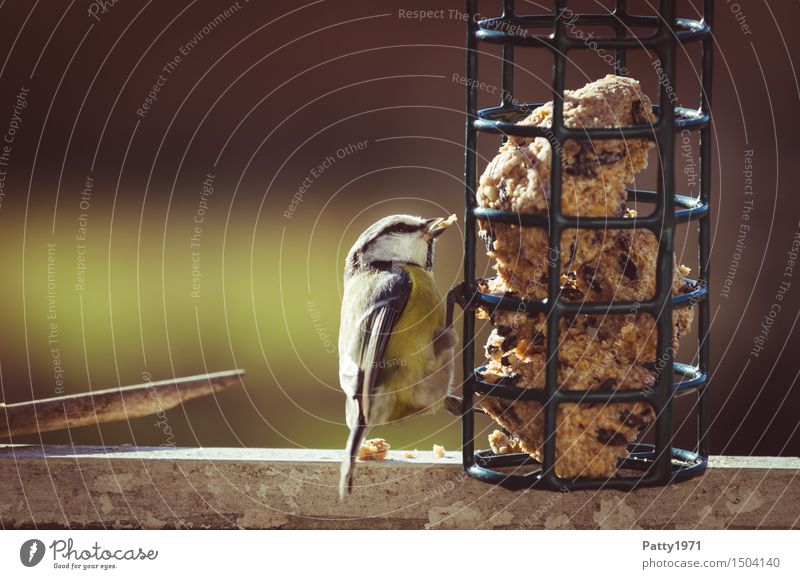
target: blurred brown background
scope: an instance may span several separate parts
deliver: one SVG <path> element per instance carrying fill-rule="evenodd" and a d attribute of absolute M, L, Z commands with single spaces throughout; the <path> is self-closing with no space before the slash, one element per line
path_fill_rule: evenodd
<path fill-rule="evenodd" d="M 7 2 L 0 7 L 0 132 L 10 139 L 0 144 L 0 264 L 3 291 L 0 306 L 0 399 L 9 402 L 236 367 L 249 371 L 245 385 L 167 413 L 165 417 L 28 437 L 22 441 L 157 445 L 342 447 L 346 436 L 335 354 L 343 257 L 360 231 L 380 216 L 399 211 L 431 216 L 463 211 L 464 88 L 457 81 L 464 70 L 464 4 L 459 2 L 255 2 L 220 0 L 98 3 L 52 0 L 45 3 Z M 712 451 L 725 454 L 800 455 L 797 321 L 800 287 L 798 269 L 757 358 L 750 352 L 775 299 L 800 218 L 794 173 L 798 152 L 798 83 L 794 64 L 800 43 L 792 26 L 800 14 L 798 3 L 745 0 L 735 3 L 717 1 L 712 295 L 713 407 Z M 459 447 L 458 422 L 442 413 L 376 431 L 398 448 Z M 517 99 L 532 102 L 548 99 L 552 59 L 545 51 L 519 52 Z M 461 281 L 461 238 L 450 232 L 439 244 L 436 277 L 443 290 Z M 610 71 L 594 53 L 572 53 L 567 86 L 573 89 Z M 683 106 L 697 106 L 697 45 L 682 54 L 677 91 Z M 655 97 L 657 79 L 646 54 L 630 56 L 631 71 Z M 480 76 L 491 84 L 499 83 L 499 48 L 482 46 Z M 677 246 L 684 262 L 695 268 L 693 227 L 679 230 Z M 675 420 L 685 442 L 693 426 L 683 422 L 693 401 L 681 398 Z M 752 150 L 753 197 L 744 196 L 745 150 Z M 719 294 L 733 262 L 738 264 L 728 297 Z M 490 158 L 499 141 L 484 136 L 479 152 Z M 404 16 L 419 9 L 444 11 L 424 21 Z M 551 3 L 520 2 L 521 11 L 540 12 Z M 691 2 L 679 2 L 681 16 L 697 15 Z M 609 2 L 569 2 L 575 11 Z M 675 166 L 683 189 L 691 185 L 680 163 Z M 495 15 L 499 3 L 483 3 L 481 14 Z M 481 107 L 496 103 L 497 95 L 481 93 Z M 686 339 L 680 358 L 691 360 L 692 342 Z M 740 223 L 751 225 L 737 251 Z M 754 202 L 747 222 L 741 217 L 748 198 Z M 630 1 L 635 10 L 649 11 L 648 2 Z"/>

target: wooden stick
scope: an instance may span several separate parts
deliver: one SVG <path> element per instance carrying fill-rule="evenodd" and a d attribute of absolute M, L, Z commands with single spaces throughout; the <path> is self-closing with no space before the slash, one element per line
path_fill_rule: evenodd
<path fill-rule="evenodd" d="M 156 414 L 193 399 L 221 391 L 241 381 L 245 374 L 242 369 L 145 383 L 136 385 L 11 404 L 0 404 L 0 438 L 69 428 L 93 424 L 125 420 Z"/>

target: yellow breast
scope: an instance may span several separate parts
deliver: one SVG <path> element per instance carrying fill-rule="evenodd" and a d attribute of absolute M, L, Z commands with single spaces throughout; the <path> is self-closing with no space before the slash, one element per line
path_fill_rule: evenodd
<path fill-rule="evenodd" d="M 415 403 L 414 385 L 438 369 L 438 363 L 434 354 L 432 342 L 434 333 L 445 326 L 445 308 L 432 274 L 419 267 L 407 265 L 402 267 L 409 275 L 412 282 L 412 290 L 405 308 L 397 322 L 387 344 L 383 361 L 384 365 L 379 374 L 379 380 L 385 392 L 393 392 L 395 397 L 394 409 L 389 419 L 394 420 L 402 418 L 419 409 Z"/>

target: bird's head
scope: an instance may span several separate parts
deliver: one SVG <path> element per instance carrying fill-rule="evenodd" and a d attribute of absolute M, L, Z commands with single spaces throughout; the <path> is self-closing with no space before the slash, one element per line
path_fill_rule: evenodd
<path fill-rule="evenodd" d="M 381 268 L 389 266 L 393 263 L 408 263 L 422 267 L 429 271 L 433 269 L 434 241 L 458 218 L 454 214 L 447 218 L 435 218 L 429 219 L 408 215 L 394 215 L 383 218 L 375 223 L 362 233 L 347 255 L 346 272 L 349 274 L 364 268 Z"/>

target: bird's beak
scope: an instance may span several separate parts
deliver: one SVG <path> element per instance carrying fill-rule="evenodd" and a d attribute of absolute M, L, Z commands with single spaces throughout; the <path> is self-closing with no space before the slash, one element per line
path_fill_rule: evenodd
<path fill-rule="evenodd" d="M 434 239 L 440 235 L 451 225 L 457 220 L 457 216 L 453 214 L 446 218 L 433 218 L 426 220 L 423 230 L 423 235 L 428 239 Z"/>

